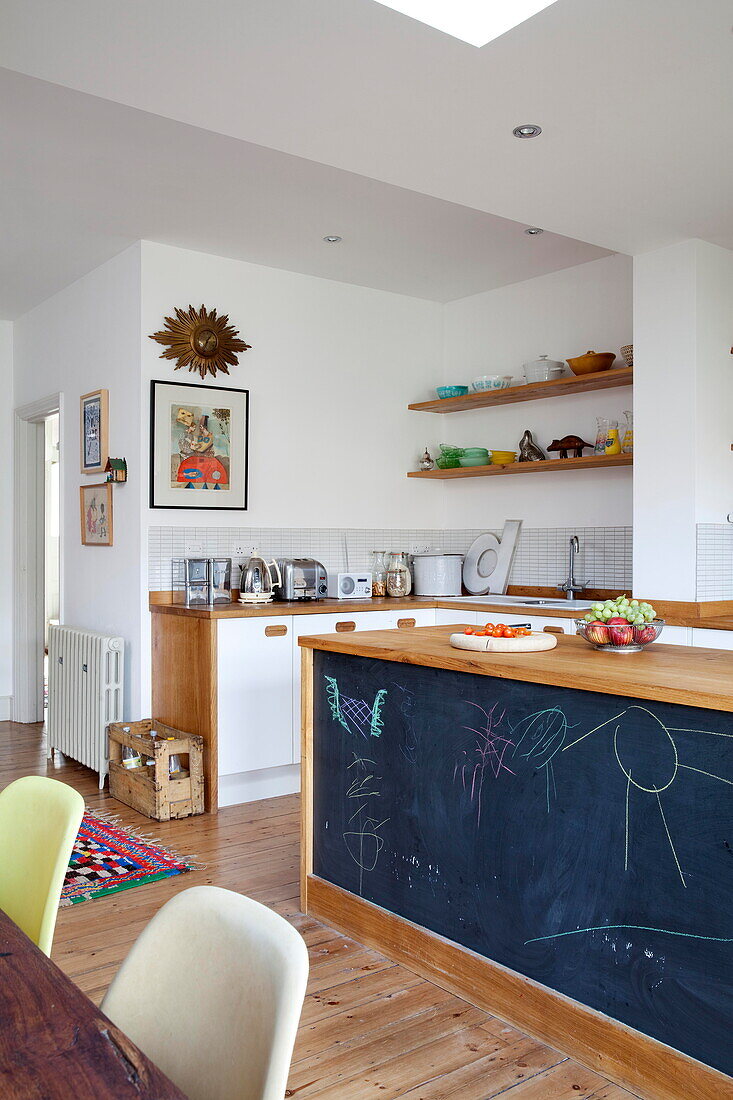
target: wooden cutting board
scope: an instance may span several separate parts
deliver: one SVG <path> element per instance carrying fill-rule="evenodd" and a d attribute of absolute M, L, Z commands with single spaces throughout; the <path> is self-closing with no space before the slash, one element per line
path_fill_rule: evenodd
<path fill-rule="evenodd" d="M 534 632 L 529 635 L 512 638 L 498 638 L 457 633 L 450 635 L 450 643 L 452 647 L 460 649 L 485 652 L 521 653 L 546 651 L 557 647 L 557 638 L 554 634 L 542 632 Z"/>

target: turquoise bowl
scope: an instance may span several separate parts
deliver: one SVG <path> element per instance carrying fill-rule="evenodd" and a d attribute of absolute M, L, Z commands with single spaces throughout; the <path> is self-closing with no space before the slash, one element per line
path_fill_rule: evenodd
<path fill-rule="evenodd" d="M 484 456 L 480 455 L 466 455 L 459 458 L 460 467 L 470 467 L 490 465 L 491 464 L 488 458 L 488 455 Z"/>
<path fill-rule="evenodd" d="M 465 395 L 468 393 L 468 386 L 464 385 L 452 385 L 448 386 L 441 386 L 436 388 L 436 393 L 440 399 L 445 399 Z"/>

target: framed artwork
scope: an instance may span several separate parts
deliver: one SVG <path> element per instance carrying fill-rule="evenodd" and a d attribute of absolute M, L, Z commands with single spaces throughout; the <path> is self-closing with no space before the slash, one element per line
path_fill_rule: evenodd
<path fill-rule="evenodd" d="M 88 546 L 113 546 L 113 517 L 112 484 L 107 482 L 102 483 L 80 486 L 80 503 L 81 537 L 82 544 Z"/>
<path fill-rule="evenodd" d="M 103 389 L 83 395 L 80 401 L 81 472 L 87 474 L 101 473 L 105 471 L 108 457 L 108 390 Z"/>
<path fill-rule="evenodd" d="M 174 383 L 151 381 L 150 507 L 154 508 L 247 509 L 249 392 L 244 390 L 206 386 L 190 383 Z"/>

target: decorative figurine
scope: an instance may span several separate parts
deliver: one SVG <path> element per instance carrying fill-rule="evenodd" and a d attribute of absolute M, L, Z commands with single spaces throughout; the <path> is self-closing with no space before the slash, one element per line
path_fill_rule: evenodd
<path fill-rule="evenodd" d="M 546 456 L 540 447 L 534 441 L 531 430 L 526 429 L 519 443 L 519 462 L 536 461 L 545 460 Z"/>
<path fill-rule="evenodd" d="M 579 436 L 573 435 L 568 435 L 559 440 L 554 439 L 548 447 L 548 452 L 559 451 L 559 458 L 564 459 L 569 458 L 568 451 L 571 450 L 574 452 L 572 457 L 577 458 L 582 457 L 582 452 L 584 448 L 592 448 L 593 444 L 588 443 L 582 440 Z"/>
<path fill-rule="evenodd" d="M 434 468 L 435 464 L 426 446 L 425 450 L 419 465 L 419 469 L 422 471 L 429 471 Z"/>

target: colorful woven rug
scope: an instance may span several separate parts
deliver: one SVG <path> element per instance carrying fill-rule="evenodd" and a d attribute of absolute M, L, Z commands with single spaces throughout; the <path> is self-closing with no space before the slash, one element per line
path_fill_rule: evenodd
<path fill-rule="evenodd" d="M 183 859 L 156 843 L 120 826 L 114 819 L 101 815 L 94 815 L 87 811 L 84 815 L 65 879 L 60 904 L 66 906 L 184 873 L 193 868 L 193 863 Z"/>

